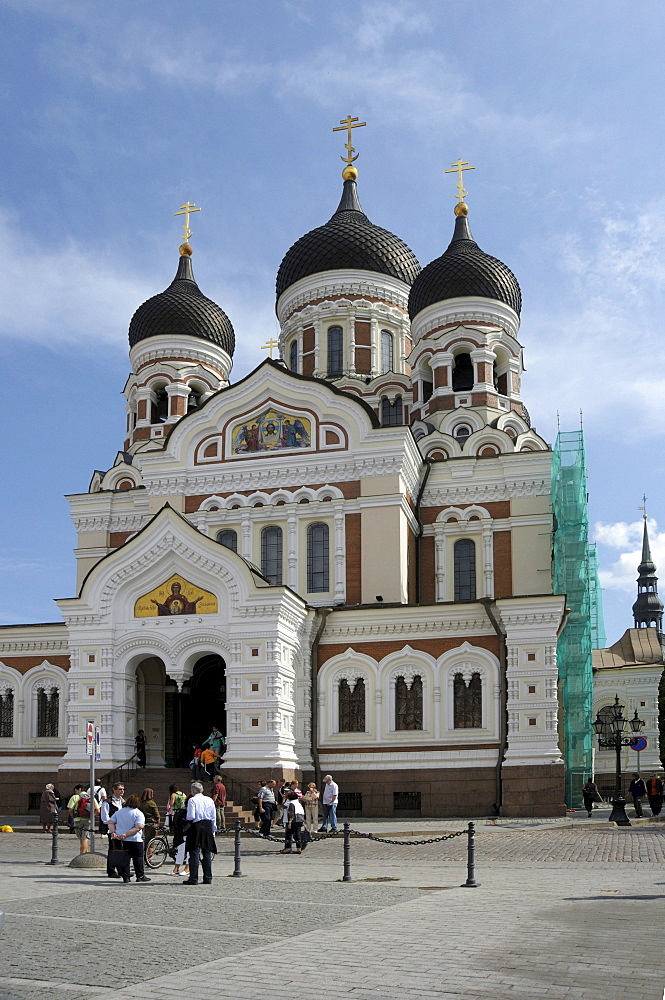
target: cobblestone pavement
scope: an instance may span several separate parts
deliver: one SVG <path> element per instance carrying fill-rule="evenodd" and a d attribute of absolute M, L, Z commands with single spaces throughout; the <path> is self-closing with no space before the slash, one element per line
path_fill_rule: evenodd
<path fill-rule="evenodd" d="M 661 948 L 646 949 L 635 972 L 635 927 L 657 928 L 661 924 L 665 894 L 665 831 L 657 824 L 641 828 L 531 829 L 482 828 L 477 837 L 477 889 L 459 888 L 465 877 L 466 837 L 422 847 L 383 845 L 360 839 L 352 840 L 352 883 L 342 884 L 342 837 L 311 845 L 303 856 L 275 856 L 280 845 L 243 837 L 243 879 L 225 878 L 233 871 L 232 842 L 221 838 L 213 885 L 183 889 L 164 865 L 147 885 L 122 886 L 101 873 L 43 865 L 50 856 L 48 836 L 15 834 L 0 837 L 0 898 L 7 917 L 0 938 L 0 1000 L 78 1000 L 103 995 L 136 1000 L 246 1000 L 275 994 L 315 1000 L 323 993 L 363 1000 L 430 1000 L 540 1000 L 664 1000 L 665 962 Z M 74 838 L 61 838 L 61 855 L 66 862 L 75 852 Z M 120 978 L 107 975 L 109 969 L 124 970 Z"/>

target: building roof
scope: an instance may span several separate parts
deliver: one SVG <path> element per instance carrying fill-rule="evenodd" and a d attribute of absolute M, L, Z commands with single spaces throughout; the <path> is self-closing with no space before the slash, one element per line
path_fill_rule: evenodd
<path fill-rule="evenodd" d="M 659 641 L 657 628 L 629 628 L 617 642 L 608 648 L 604 649 L 592 650 L 593 670 L 608 668 L 637 667 L 649 665 L 663 665 L 663 650 Z"/>
<path fill-rule="evenodd" d="M 411 285 L 420 271 L 420 264 L 410 248 L 397 236 L 371 222 L 364 213 L 360 204 L 355 180 L 346 179 L 338 208 L 328 222 L 302 236 L 286 253 L 279 267 L 276 283 L 277 300 L 295 282 L 312 274 L 334 270 L 362 270 L 389 275 Z"/>
<path fill-rule="evenodd" d="M 135 312 L 129 327 L 129 337 L 130 347 L 145 339 L 161 335 L 176 336 L 186 335 L 215 343 L 232 357 L 235 345 L 235 336 L 232 324 L 222 308 L 201 292 L 194 278 L 190 256 L 181 255 L 176 275 L 168 288 L 144 302 Z"/>
<path fill-rule="evenodd" d="M 481 297 L 500 301 L 513 308 L 519 316 L 521 309 L 521 291 L 515 276 L 507 265 L 481 250 L 473 238 L 466 215 L 459 215 L 456 219 L 453 237 L 446 251 L 423 269 L 413 283 L 409 298 L 409 314 L 412 319 L 426 307 L 448 299 L 463 297 Z"/>

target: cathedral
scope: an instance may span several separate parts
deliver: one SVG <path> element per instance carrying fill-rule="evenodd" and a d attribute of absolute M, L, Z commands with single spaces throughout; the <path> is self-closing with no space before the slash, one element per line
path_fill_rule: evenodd
<path fill-rule="evenodd" d="M 139 306 L 128 324 L 130 372 L 125 385 L 127 432 L 111 468 L 94 471 L 87 491 L 68 496 L 77 536 L 75 596 L 57 601 L 63 622 L 0 628 L 0 772 L 56 773 L 62 787 L 87 766 L 85 738 L 89 720 L 100 728 L 104 769 L 131 758 L 138 729 L 145 730 L 149 767 L 186 767 L 192 749 L 217 723 L 228 741 L 223 769 L 247 784 L 272 776 L 310 780 L 330 771 L 340 786 L 340 816 L 557 815 L 565 810 L 556 642 L 566 620 L 566 596 L 553 590 L 552 448 L 535 432 L 522 396 L 521 291 L 511 268 L 482 249 L 472 236 L 461 160 L 453 165 L 458 191 L 449 246 L 424 268 L 402 239 L 371 221 L 360 204 L 350 119 L 341 198 L 330 219 L 296 240 L 284 256 L 276 278 L 279 358 L 267 358 L 238 383 L 230 380 L 235 338 L 231 318 L 197 286 L 193 267 L 188 203 L 176 273 L 168 287 Z"/>

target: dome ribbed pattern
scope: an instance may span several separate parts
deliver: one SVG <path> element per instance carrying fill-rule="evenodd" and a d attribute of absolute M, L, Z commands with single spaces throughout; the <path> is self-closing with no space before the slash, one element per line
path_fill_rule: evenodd
<path fill-rule="evenodd" d="M 370 222 L 360 206 L 355 180 L 346 180 L 338 209 L 326 224 L 311 231 L 299 239 L 284 256 L 277 275 L 276 288 L 277 299 L 292 285 L 300 279 L 319 272 L 344 269 L 363 270 L 389 275 L 411 285 L 420 271 L 419 262 L 408 246 L 395 235 Z"/>
<path fill-rule="evenodd" d="M 130 347 L 145 339 L 159 335 L 178 336 L 186 335 L 213 342 L 232 357 L 235 345 L 235 336 L 232 324 L 223 309 L 201 292 L 194 278 L 190 256 L 181 256 L 177 273 L 171 285 L 164 291 L 150 298 L 139 307 L 132 318 L 129 328 L 129 339 Z"/>
<path fill-rule="evenodd" d="M 520 287 L 512 271 L 501 261 L 483 252 L 472 237 L 466 217 L 461 216 L 456 219 L 455 231 L 450 245 L 442 255 L 424 268 L 413 283 L 409 298 L 409 314 L 412 320 L 420 311 L 431 305 L 452 298 L 476 296 L 497 300 L 506 304 L 520 314 L 522 301 Z"/>

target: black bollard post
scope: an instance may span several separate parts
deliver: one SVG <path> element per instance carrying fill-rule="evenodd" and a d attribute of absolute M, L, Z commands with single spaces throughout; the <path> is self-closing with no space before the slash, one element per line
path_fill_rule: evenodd
<path fill-rule="evenodd" d="M 475 875 L 475 823 L 469 822 L 467 831 L 468 839 L 467 881 L 460 887 L 478 887 L 479 883 L 476 882 Z"/>
<path fill-rule="evenodd" d="M 54 817 L 54 821 L 52 825 L 52 855 L 51 860 L 46 864 L 54 865 L 58 864 L 58 814 L 56 813 Z"/>
<path fill-rule="evenodd" d="M 240 846 L 241 838 L 241 823 L 239 819 L 236 819 L 234 826 L 234 870 L 231 877 L 242 877 L 241 864 L 241 850 Z"/>
<path fill-rule="evenodd" d="M 344 824 L 343 839 L 343 875 L 342 882 L 351 882 L 351 856 L 350 823 L 346 822 Z"/>

